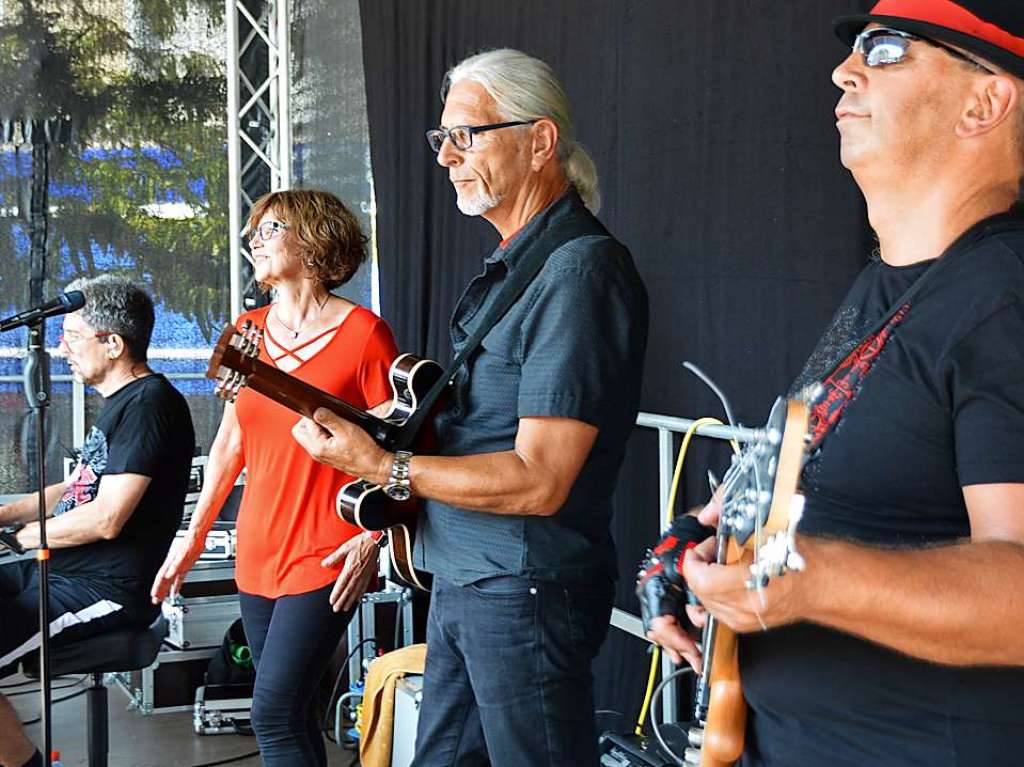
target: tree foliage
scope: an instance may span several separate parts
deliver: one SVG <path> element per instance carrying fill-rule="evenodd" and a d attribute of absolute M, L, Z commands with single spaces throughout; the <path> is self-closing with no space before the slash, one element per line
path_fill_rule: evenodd
<path fill-rule="evenodd" d="M 137 0 L 133 19 L 123 15 L 125 4 L 109 0 L 8 0 L 0 24 L 0 120 L 21 120 L 65 116 L 72 120 L 71 142 L 50 148 L 50 234 L 47 260 L 50 288 L 59 288 L 72 277 L 117 269 L 148 285 L 167 308 L 195 320 L 208 339 L 227 309 L 227 168 L 224 119 L 226 99 L 222 44 L 212 54 L 200 45 L 181 45 L 182 37 L 200 21 L 208 40 L 222 40 L 223 0 Z M 31 147 L 0 144 L 0 204 L 8 215 L 0 220 L 0 305 L 20 305 L 26 300 L 28 277 L 27 243 Z M 158 215 L 169 202 L 193 214 L 179 219 Z"/>

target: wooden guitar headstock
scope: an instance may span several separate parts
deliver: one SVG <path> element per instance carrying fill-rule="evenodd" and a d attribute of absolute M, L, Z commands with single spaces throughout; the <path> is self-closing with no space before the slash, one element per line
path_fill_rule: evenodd
<path fill-rule="evenodd" d="M 226 327 L 217 342 L 210 360 L 206 376 L 217 381 L 215 392 L 217 396 L 234 403 L 240 389 L 246 385 L 248 376 L 252 373 L 254 367 L 253 363 L 258 358 L 262 332 L 250 320 L 246 320 L 240 331 L 231 326 Z"/>
<path fill-rule="evenodd" d="M 719 529 L 737 548 L 754 552 L 749 587 L 762 589 L 771 578 L 780 575 L 789 569 L 801 570 L 804 563 L 795 548 L 794 534 L 803 512 L 803 496 L 797 488 L 808 442 L 808 405 L 805 397 L 777 400 L 758 439 L 748 445 L 742 453 L 733 457 L 733 462 L 723 481 L 722 494 L 723 509 Z"/>

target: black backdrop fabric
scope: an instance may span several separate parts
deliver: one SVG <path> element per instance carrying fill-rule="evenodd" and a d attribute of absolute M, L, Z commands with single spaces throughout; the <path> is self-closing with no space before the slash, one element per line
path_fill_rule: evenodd
<path fill-rule="evenodd" d="M 501 2 L 480 0 L 362 0 L 361 7 L 372 161 L 378 210 L 382 313 L 395 330 L 400 348 L 449 361 L 448 318 L 462 290 L 500 238 L 485 221 L 460 215 L 445 171 L 437 166 L 422 133 L 439 122 L 439 85 L 448 66 L 479 50 L 513 46 L 547 61 L 559 75 L 573 105 L 578 136 L 593 153 L 601 181 L 603 222 L 632 252 L 651 295 L 651 329 L 641 407 L 644 411 L 685 417 L 724 416 L 714 394 L 680 367 L 685 359 L 699 364 L 728 394 L 737 418 L 748 426 L 762 423 L 775 397 L 786 391 L 873 245 L 860 194 L 839 161 L 833 110 L 839 95 L 829 75 L 847 53 L 831 31 L 831 17 L 866 10 L 868 3 L 851 0 L 582 0 Z M 632 584 L 639 559 L 658 534 L 657 434 L 639 428 L 632 437 L 616 497 L 614 532 L 621 562 L 617 605 L 636 613 Z M 597 707 L 636 716 L 646 679 L 646 644 L 613 629 L 595 668 Z M 706 467 L 722 469 L 728 454 L 723 442 L 696 440 L 688 458 L 682 506 L 706 500 Z"/>

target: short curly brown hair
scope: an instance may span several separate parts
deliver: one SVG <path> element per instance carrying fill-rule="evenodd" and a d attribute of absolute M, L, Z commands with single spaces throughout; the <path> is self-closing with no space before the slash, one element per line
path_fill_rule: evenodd
<path fill-rule="evenodd" d="M 367 239 L 355 217 L 337 196 L 323 190 L 305 189 L 274 191 L 257 199 L 250 212 L 248 224 L 251 231 L 270 210 L 288 225 L 287 235 L 298 248 L 308 273 L 329 291 L 348 282 L 367 258 Z"/>

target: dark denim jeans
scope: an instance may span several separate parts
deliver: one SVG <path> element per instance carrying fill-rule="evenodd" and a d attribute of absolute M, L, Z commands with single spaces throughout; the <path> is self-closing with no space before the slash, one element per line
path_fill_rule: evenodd
<path fill-rule="evenodd" d="M 613 585 L 576 586 L 512 577 L 493 578 L 460 588 L 435 577 L 427 629 L 428 650 L 413 767 L 474 767 L 491 764 L 495 767 L 594 767 L 598 764 L 591 664 L 606 636 L 613 599 Z"/>
<path fill-rule="evenodd" d="M 244 628 L 255 663 L 256 677 L 251 714 L 251 721 L 261 753 L 262 763 L 268 767 L 327 767 L 327 756 L 319 723 L 313 713 L 312 704 L 317 687 L 354 611 L 334 613 L 328 601 L 333 583 L 319 590 L 272 599 L 240 592 L 239 597 Z"/>

